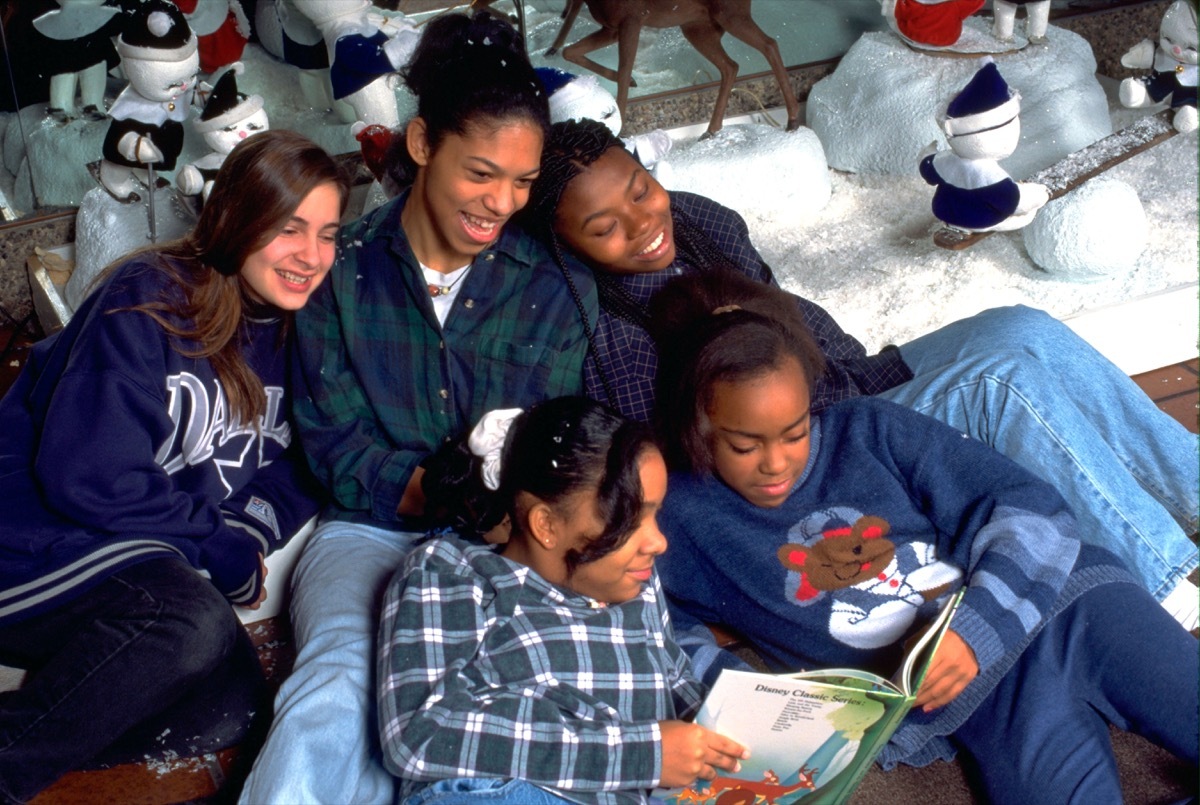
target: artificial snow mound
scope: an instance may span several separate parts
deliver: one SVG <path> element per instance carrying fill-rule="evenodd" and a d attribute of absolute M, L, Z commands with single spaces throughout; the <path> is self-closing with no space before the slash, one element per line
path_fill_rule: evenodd
<path fill-rule="evenodd" d="M 1132 270 L 1148 243 L 1149 227 L 1145 211 L 1135 189 L 1124 181 L 1101 177 L 1086 183 L 1074 191 L 1047 204 L 1023 232 L 1025 249 L 1036 265 L 1060 279 L 1088 282 L 1100 280 Z"/>
<path fill-rule="evenodd" d="M 687 191 L 708 197 L 742 214 L 752 229 L 759 223 L 784 218 L 795 221 L 811 216 L 824 207 L 831 198 L 831 182 L 822 144 L 811 129 L 803 128 L 790 132 L 764 124 L 726 125 L 711 138 L 687 143 L 677 143 L 666 159 L 654 166 L 655 177 L 669 190 Z"/>
<path fill-rule="evenodd" d="M 940 125 L 947 103 L 966 85 L 980 66 L 978 59 L 942 56 L 912 49 L 891 32 L 867 32 L 848 50 L 833 73 L 815 84 L 807 100 L 807 123 L 822 141 L 830 167 L 856 173 L 916 175 L 922 152 L 934 144 L 940 149 L 948 147 Z M 1014 154 L 1000 163 L 1011 176 L 1020 180 L 1113 132 L 1105 93 L 1095 75 L 1096 63 L 1090 45 L 1077 34 L 1052 26 L 1048 29 L 1048 43 L 993 56 L 1006 83 L 1021 94 L 1021 138 Z M 967 24 L 984 24 L 969 17 Z"/>
<path fill-rule="evenodd" d="M 134 250 L 151 245 L 149 237 L 149 190 L 140 189 L 141 202 L 120 203 L 99 186 L 85 193 L 76 218 L 75 266 L 64 290 L 65 300 L 71 311 L 75 310 L 92 289 L 95 280 L 106 266 Z M 154 194 L 155 242 L 160 243 L 184 236 L 191 228 L 195 219 L 177 204 L 175 190 L 161 187 Z"/>

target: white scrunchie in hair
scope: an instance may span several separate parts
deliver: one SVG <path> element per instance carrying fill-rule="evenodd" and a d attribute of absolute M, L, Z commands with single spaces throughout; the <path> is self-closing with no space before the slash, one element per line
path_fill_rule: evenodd
<path fill-rule="evenodd" d="M 472 430 L 468 438 L 468 447 L 474 455 L 483 459 L 481 470 L 482 478 L 485 486 L 493 492 L 499 488 L 501 465 L 501 455 L 507 433 L 514 419 L 521 414 L 523 409 L 514 408 L 494 410 L 486 413 Z"/>

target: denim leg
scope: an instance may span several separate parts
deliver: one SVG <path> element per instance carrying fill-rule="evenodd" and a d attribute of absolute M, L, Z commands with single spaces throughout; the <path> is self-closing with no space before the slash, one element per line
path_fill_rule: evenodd
<path fill-rule="evenodd" d="M 522 780 L 513 779 L 459 778 L 438 781 L 407 798 L 402 805 L 567 805 L 571 802 Z"/>
<path fill-rule="evenodd" d="M 1197 684 L 1200 662 L 1195 639 L 1170 618 L 1145 590 L 1133 584 L 1105 584 L 1087 592 L 1048 624 L 988 698 L 954 734 L 991 802 L 1019 805 L 1118 802 L 1123 801 L 1108 725 L 1137 732 L 1195 765 L 1200 728 L 1197 718 Z"/>
<path fill-rule="evenodd" d="M 226 663 L 243 630 L 231 608 L 214 587 L 187 564 L 176 559 L 152 559 L 122 570 L 80 597 L 51 612 L 0 629 L 0 656 L 31 669 L 21 689 L 0 694 L 0 800 L 25 801 L 67 772 L 88 764 L 119 741 L 133 757 L 161 757 L 164 743 L 153 739 L 174 723 L 209 747 L 214 729 L 216 743 L 234 743 L 244 734 L 246 722 L 239 716 L 231 721 L 220 704 L 228 693 L 241 706 L 246 688 L 209 690 L 212 705 L 199 711 L 185 706 L 186 724 L 172 721 L 172 707 L 186 701 Z M 261 668 L 255 662 L 248 682 L 248 689 L 263 689 Z"/>
<path fill-rule="evenodd" d="M 878 396 L 934 417 L 990 445 L 1055 485 L 1071 505 L 1080 523 L 1080 536 L 1119 555 L 1159 600 L 1165 597 L 1197 564 L 1197 550 L 1187 535 L 1196 531 L 1200 507 L 1200 466 L 1197 437 L 1164 413 L 1129 378 L 1065 326 L 1041 311 L 1019 307 L 993 309 L 951 324 L 901 347 L 903 357 L 915 373 L 913 380 Z"/>
<path fill-rule="evenodd" d="M 320 525 L 303 548 L 292 581 L 290 612 L 298 652 L 293 670 L 276 696 L 274 721 L 242 794 L 243 803 L 298 803 L 317 802 L 392 803 L 395 795 L 394 779 L 383 766 L 377 725 L 375 649 L 381 601 L 388 582 L 419 535 L 331 520 Z"/>

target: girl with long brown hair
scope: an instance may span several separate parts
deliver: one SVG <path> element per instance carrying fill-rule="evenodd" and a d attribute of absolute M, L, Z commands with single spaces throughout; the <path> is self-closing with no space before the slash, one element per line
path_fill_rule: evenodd
<path fill-rule="evenodd" d="M 256 608 L 265 597 L 263 559 L 315 513 L 322 497 L 293 438 L 288 388 L 290 320 L 328 274 L 348 187 L 337 164 L 318 146 L 292 132 L 269 131 L 244 141 L 227 157 L 194 231 L 179 241 L 135 253 L 109 269 L 63 330 L 38 345 L 0 407 L 0 663 L 29 669 L 21 689 L 0 694 L 0 801 L 26 801 L 70 769 L 173 751 L 191 756 L 242 740 L 257 714 L 270 711 L 255 651 L 230 604 Z"/>

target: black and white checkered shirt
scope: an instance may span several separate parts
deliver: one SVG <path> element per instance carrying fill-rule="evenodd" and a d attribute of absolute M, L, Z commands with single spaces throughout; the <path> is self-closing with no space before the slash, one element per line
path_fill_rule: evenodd
<path fill-rule="evenodd" d="M 432 781 L 466 777 L 519 778 L 576 802 L 603 805 L 645 802 L 662 768 L 659 721 L 688 717 L 699 705 L 705 689 L 691 677 L 686 657 L 672 636 L 657 574 L 636 599 L 608 607 L 546 581 L 529 568 L 499 556 L 493 549 L 446 536 L 417 547 L 392 581 L 385 600 L 380 635 L 380 720 L 385 766 L 402 780 L 400 802 Z"/>

